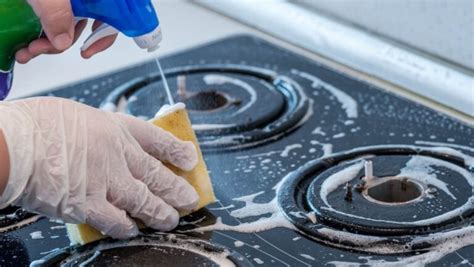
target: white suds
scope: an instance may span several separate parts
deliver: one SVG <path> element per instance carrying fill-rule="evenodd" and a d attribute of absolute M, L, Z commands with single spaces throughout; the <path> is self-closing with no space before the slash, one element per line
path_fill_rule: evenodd
<path fill-rule="evenodd" d="M 54 248 L 54 249 L 47 251 L 41 252 L 40 255 L 46 255 L 59 250 L 59 248 Z"/>
<path fill-rule="evenodd" d="M 461 158 L 465 161 L 465 164 L 467 167 L 474 168 L 474 157 L 470 156 L 467 155 L 459 151 L 452 148 L 450 147 L 453 147 L 467 150 L 473 152 L 474 152 L 474 148 L 469 147 L 465 146 L 446 143 L 433 142 L 423 141 L 416 141 L 416 143 L 423 144 L 431 144 L 435 145 L 436 144 L 445 145 L 445 147 L 432 147 L 422 148 L 429 151 L 441 153 L 448 154 Z"/>
<path fill-rule="evenodd" d="M 327 200 L 327 196 L 332 192 L 336 190 L 339 186 L 344 185 L 348 182 L 354 179 L 357 174 L 361 171 L 364 166 L 364 162 L 361 161 L 357 163 L 343 169 L 343 170 L 333 174 L 324 181 L 321 186 L 320 194 L 321 198 L 325 204 L 329 207 L 330 206 Z"/>
<path fill-rule="evenodd" d="M 424 266 L 430 263 L 438 261 L 445 256 L 458 250 L 466 246 L 474 243 L 474 226 L 470 226 L 466 229 L 456 230 L 446 233 L 441 233 L 442 236 L 440 242 L 439 242 L 427 252 L 417 255 L 405 257 L 398 257 L 396 261 L 379 260 L 375 259 L 373 261 L 371 256 L 360 258 L 366 261 L 365 263 L 354 262 L 333 261 L 328 263 L 338 266 L 378 266 L 382 267 L 389 266 Z M 429 236 L 427 237 L 420 237 L 427 239 L 426 242 L 430 243 Z M 458 232 L 463 231 L 463 234 Z"/>
<path fill-rule="evenodd" d="M 331 155 L 333 152 L 333 145 L 328 143 L 322 143 L 316 140 L 312 140 L 309 142 L 313 145 L 318 145 L 322 146 L 323 152 L 323 157 L 325 157 Z"/>
<path fill-rule="evenodd" d="M 326 134 L 324 131 L 323 132 L 321 127 L 318 127 L 316 128 L 312 131 L 312 134 L 318 135 L 325 136 Z"/>
<path fill-rule="evenodd" d="M 139 98 L 135 95 L 133 95 L 129 98 L 128 99 L 129 104 L 131 102 L 137 101 L 138 99 Z"/>
<path fill-rule="evenodd" d="M 434 169 L 430 166 L 436 165 L 445 167 L 451 169 L 456 167 L 450 163 L 446 164 L 446 161 L 441 160 L 429 157 L 421 156 L 412 156 L 412 158 L 406 163 L 406 167 L 402 169 L 397 176 L 401 177 L 405 177 L 422 182 L 427 185 L 430 184 L 442 190 L 452 198 L 456 201 L 456 198 L 449 189 L 447 184 L 438 178 Z M 463 172 L 462 169 L 457 172 Z"/>
<path fill-rule="evenodd" d="M 300 254 L 300 256 L 306 259 L 314 261 L 317 260 L 315 258 L 307 254 Z"/>
<path fill-rule="evenodd" d="M 292 144 L 294 145 L 289 145 L 285 147 L 285 149 L 281 152 L 280 156 L 283 157 L 288 157 L 290 152 L 293 150 L 300 148 L 302 148 L 302 145 L 300 144 Z"/>
<path fill-rule="evenodd" d="M 33 261 L 30 263 L 30 267 L 42 266 L 45 262 L 45 260 L 44 259 L 41 259 Z"/>
<path fill-rule="evenodd" d="M 230 205 L 222 207 L 214 208 L 207 208 L 210 210 L 225 210 L 230 209 L 235 207 L 235 206 L 234 204 L 230 204 Z"/>
<path fill-rule="evenodd" d="M 244 243 L 241 241 L 238 240 L 234 242 L 234 246 L 236 247 L 240 247 L 244 246 Z"/>
<path fill-rule="evenodd" d="M 86 266 L 97 258 L 101 253 L 100 251 L 95 251 L 95 253 L 89 258 L 80 264 L 79 267 L 84 267 Z"/>
<path fill-rule="evenodd" d="M 271 151 L 263 153 L 258 154 L 241 156 L 237 156 L 236 159 L 247 159 L 253 157 L 251 158 L 260 157 L 269 157 L 276 154 L 280 154 L 281 152 L 281 150 L 276 150 L 278 151 Z"/>
<path fill-rule="evenodd" d="M 245 207 L 231 211 L 230 215 L 237 218 L 242 218 L 254 216 L 258 216 L 266 214 L 275 212 L 278 208 L 278 204 L 274 201 L 266 203 L 257 203 L 253 201 L 257 196 L 261 195 L 265 192 L 263 191 L 257 193 L 232 199 L 238 201 L 245 202 Z"/>
<path fill-rule="evenodd" d="M 260 265 L 264 264 L 264 260 L 263 262 L 262 260 L 258 258 L 254 258 L 253 260 L 258 264 Z"/>
<path fill-rule="evenodd" d="M 180 220 L 179 224 L 180 226 L 189 225 L 198 225 L 198 224 L 206 219 L 206 216 L 204 216 L 196 220 L 192 221 L 190 221 Z"/>
<path fill-rule="evenodd" d="M 31 239 L 43 239 L 44 237 L 42 236 L 42 232 L 40 231 L 34 231 L 36 232 L 32 232 L 30 233 Z"/>
<path fill-rule="evenodd" d="M 443 146 L 448 147 L 457 148 L 469 151 L 474 152 L 474 148 L 472 147 L 448 143 L 439 142 L 429 141 L 422 141 L 421 140 L 414 142 L 417 144 L 427 145 L 434 146 L 442 147 Z M 448 138 L 448 141 L 452 140 L 454 143 L 454 139 L 450 138 Z"/>
<path fill-rule="evenodd" d="M 106 102 L 105 104 L 100 107 L 100 109 L 105 111 L 112 112 L 116 112 L 117 110 L 117 106 L 114 104 L 110 102 Z"/>
<path fill-rule="evenodd" d="M 158 112 L 156 113 L 155 118 L 159 118 L 167 115 L 168 114 L 181 110 L 186 108 L 185 104 L 183 103 L 177 103 L 173 105 L 169 105 L 167 104 L 162 106 Z"/>
<path fill-rule="evenodd" d="M 224 129 L 229 128 L 234 126 L 236 124 L 194 124 L 196 125 L 192 125 L 192 128 L 197 131 L 212 130 Z"/>
<path fill-rule="evenodd" d="M 345 133 L 339 133 L 332 136 L 334 137 L 332 138 L 336 139 L 341 138 L 345 136 Z"/>
<path fill-rule="evenodd" d="M 346 113 L 349 118 L 358 118 L 358 105 L 356 101 L 350 96 L 341 90 L 329 84 L 310 74 L 302 71 L 292 70 L 292 73 L 298 75 L 303 78 L 310 80 L 313 88 L 321 88 L 326 90 L 333 94 L 336 98 L 341 104 Z"/>
<path fill-rule="evenodd" d="M 191 232 L 204 232 L 220 230 L 233 231 L 244 233 L 253 233 L 260 232 L 271 229 L 280 227 L 292 229 L 296 230 L 296 227 L 289 221 L 286 218 L 282 213 L 276 213 L 269 217 L 263 217 L 255 221 L 242 223 L 235 225 L 230 225 L 222 222 L 222 218 L 218 217 L 213 225 L 204 226 L 189 230 L 180 231 L 184 233 Z"/>
<path fill-rule="evenodd" d="M 66 226 L 64 225 L 60 225 L 56 226 L 51 226 L 50 228 L 51 230 L 62 229 L 66 228 Z"/>

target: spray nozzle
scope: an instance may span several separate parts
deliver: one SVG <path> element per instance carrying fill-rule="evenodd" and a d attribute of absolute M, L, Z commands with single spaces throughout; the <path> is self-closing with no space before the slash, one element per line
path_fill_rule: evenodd
<path fill-rule="evenodd" d="M 150 0 L 116 0 L 112 1 L 106 0 L 71 0 L 74 15 L 77 17 L 98 19 L 104 23 L 92 33 L 86 41 L 81 49 L 84 50 L 88 48 L 93 44 L 102 38 L 116 34 L 120 32 L 134 39 L 138 46 L 151 52 L 157 49 L 162 39 L 160 23 L 153 5 Z"/>

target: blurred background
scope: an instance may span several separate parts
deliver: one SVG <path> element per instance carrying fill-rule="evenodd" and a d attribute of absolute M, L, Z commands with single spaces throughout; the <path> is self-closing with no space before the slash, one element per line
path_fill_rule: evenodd
<path fill-rule="evenodd" d="M 474 5 L 472 0 L 384 0 L 380 1 L 374 0 L 294 0 L 299 5 L 306 6 L 313 10 L 354 25 L 371 32 L 423 51 L 466 68 L 473 70 L 474 66 L 473 56 L 474 52 L 474 23 L 473 19 Z"/>
<path fill-rule="evenodd" d="M 161 48 L 155 53 L 140 51 L 130 39 L 120 36 L 112 48 L 90 60 L 83 60 L 79 54 L 79 48 L 84 40 L 84 35 L 75 46 L 60 56 L 42 56 L 25 65 L 16 65 L 12 97 L 25 96 L 112 71 L 156 57 L 162 57 L 207 42 L 235 34 L 252 34 L 268 40 L 345 72 L 358 75 L 363 79 L 374 79 L 400 88 L 402 92 L 424 101 L 429 99 L 449 109 L 470 116 L 474 116 L 474 1 L 470 0 L 296 0 L 155 0 L 155 5 L 162 23 L 164 38 Z"/>

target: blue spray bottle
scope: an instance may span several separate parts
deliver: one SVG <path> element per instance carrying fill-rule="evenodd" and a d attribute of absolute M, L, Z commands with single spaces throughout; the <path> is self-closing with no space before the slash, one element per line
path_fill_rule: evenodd
<path fill-rule="evenodd" d="M 104 23 L 88 37 L 81 49 L 85 50 L 94 43 L 103 38 L 120 32 L 129 37 L 133 38 L 138 46 L 151 52 L 157 49 L 162 39 L 160 23 L 151 0 L 71 0 L 71 5 L 75 16 L 78 20 L 82 18 L 90 18 L 99 20 Z M 39 20 L 25 0 L 0 0 L 0 100 L 5 99 L 9 92 L 11 87 L 13 75 L 14 58 L 15 52 L 27 45 L 42 34 L 42 28 Z"/>

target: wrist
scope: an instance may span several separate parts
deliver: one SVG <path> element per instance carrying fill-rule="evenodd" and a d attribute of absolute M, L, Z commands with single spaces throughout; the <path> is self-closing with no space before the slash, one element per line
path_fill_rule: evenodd
<path fill-rule="evenodd" d="M 0 124 L 3 137 L 3 142 L 4 148 L 2 153 L 0 153 L 3 157 L 8 158 L 8 164 L 5 164 L 6 160 L 2 160 L 2 165 L 9 166 L 8 168 L 0 168 L 2 179 L 5 184 L 3 191 L 0 196 L 0 209 L 12 204 L 16 204 L 21 198 L 28 183 L 29 179 L 33 172 L 34 160 L 34 124 L 26 108 L 13 102 L 0 102 Z"/>
<path fill-rule="evenodd" d="M 2 195 L 7 185 L 10 171 L 10 160 L 9 156 L 8 149 L 3 132 L 0 128 L 0 195 Z"/>

